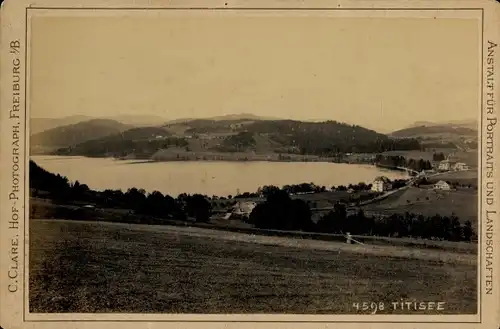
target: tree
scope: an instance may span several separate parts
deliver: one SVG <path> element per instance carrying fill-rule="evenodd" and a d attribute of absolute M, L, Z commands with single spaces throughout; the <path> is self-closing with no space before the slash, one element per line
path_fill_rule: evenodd
<path fill-rule="evenodd" d="M 279 187 L 271 185 L 267 186 L 264 186 L 259 188 L 257 192 L 257 193 L 262 195 L 267 198 L 270 195 L 278 191 L 280 191 Z"/>
<path fill-rule="evenodd" d="M 445 160 L 445 156 L 442 152 L 440 153 L 434 153 L 433 156 L 433 161 L 441 161 Z"/>
<path fill-rule="evenodd" d="M 463 240 L 466 241 L 471 241 L 474 235 L 474 231 L 472 227 L 472 223 L 468 220 L 464 223 L 463 229 L 462 227 L 463 236 Z"/>
<path fill-rule="evenodd" d="M 143 212 L 145 208 L 146 198 L 144 191 L 145 190 L 138 190 L 136 187 L 128 189 L 124 196 L 124 198 L 125 204 L 129 205 L 130 208 L 139 212 Z"/>
<path fill-rule="evenodd" d="M 321 217 L 316 224 L 316 231 L 324 233 L 333 233 L 336 231 L 335 220 L 333 213 L 333 211 L 330 211 L 329 213 Z"/>
<path fill-rule="evenodd" d="M 277 189 L 270 192 L 267 197 L 265 202 L 258 205 L 254 208 L 250 216 L 250 220 L 256 227 L 264 229 L 295 230 L 313 230 L 313 225 L 311 219 L 311 212 L 307 203 L 300 199 L 292 200 L 286 191 Z"/>
<path fill-rule="evenodd" d="M 188 216 L 193 217 L 199 222 L 206 222 L 210 219 L 211 213 L 211 207 L 210 203 L 203 195 L 199 194 L 195 194 L 188 197 L 186 201 L 185 209 Z"/>
<path fill-rule="evenodd" d="M 154 216 L 163 218 L 168 216 L 169 212 L 164 197 L 162 193 L 158 191 L 155 191 L 147 196 L 144 209 L 143 211 L 148 214 Z"/>
<path fill-rule="evenodd" d="M 448 236 L 444 238 L 449 239 L 453 241 L 458 241 L 462 240 L 462 227 L 460 223 L 459 218 L 454 214 L 452 214 L 450 221 L 450 225 L 449 229 L 450 233 L 449 236 Z"/>

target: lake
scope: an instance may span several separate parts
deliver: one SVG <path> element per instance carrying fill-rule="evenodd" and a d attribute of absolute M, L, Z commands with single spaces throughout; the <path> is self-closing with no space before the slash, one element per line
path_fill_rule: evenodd
<path fill-rule="evenodd" d="M 256 192 L 259 186 L 274 185 L 279 186 L 312 182 L 317 185 L 329 187 L 341 185 L 356 184 L 360 182 L 371 183 L 375 177 L 383 175 L 391 179 L 406 178 L 406 173 L 386 170 L 367 165 L 344 164 L 320 162 L 239 162 L 217 161 L 155 162 L 143 162 L 135 160 L 115 160 L 111 158 L 98 158 L 51 156 L 32 156 L 31 159 L 48 171 L 66 176 L 71 182 L 76 180 L 94 190 L 117 189 L 124 191 L 132 187 L 142 188 L 149 192 L 156 190 L 174 197 L 181 193 L 199 193 L 209 195 L 226 196 L 246 192 Z"/>

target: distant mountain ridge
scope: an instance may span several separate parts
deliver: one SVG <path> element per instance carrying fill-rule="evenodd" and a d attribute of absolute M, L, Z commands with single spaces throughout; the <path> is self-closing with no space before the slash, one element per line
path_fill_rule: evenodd
<path fill-rule="evenodd" d="M 478 130 L 478 120 L 476 119 L 466 119 L 464 120 L 455 120 L 443 122 L 418 121 L 415 122 L 409 126 L 405 128 L 404 129 L 412 128 L 425 126 L 428 127 L 438 126 L 445 127 L 445 126 L 452 127 L 460 127 L 467 128 L 475 130 Z M 403 129 L 399 129 L 399 130 L 403 130 Z"/>
<path fill-rule="evenodd" d="M 83 115 L 77 115 L 60 118 L 30 118 L 30 134 L 32 135 L 58 127 L 69 125 L 92 120 L 110 120 L 118 122 L 125 125 L 141 127 L 139 126 L 159 126 L 167 120 L 159 116 L 149 115 L 121 115 L 105 117 L 94 117 Z"/>
<path fill-rule="evenodd" d="M 69 125 L 93 119 L 93 118 L 88 116 L 82 115 L 74 115 L 76 116 L 71 116 L 60 118 L 30 118 L 30 135 L 32 135 L 48 130 L 61 126 Z"/>
<path fill-rule="evenodd" d="M 247 113 L 243 113 L 239 114 L 231 114 L 227 115 L 203 118 L 184 118 L 169 120 L 163 117 L 155 115 L 122 115 L 98 117 L 93 117 L 85 115 L 77 115 L 59 118 L 50 118 L 32 117 L 30 120 L 30 134 L 32 135 L 58 127 L 96 119 L 107 119 L 117 121 L 123 124 L 139 127 L 144 126 L 160 126 L 168 124 L 173 124 L 184 123 L 196 120 L 212 120 L 216 121 L 239 120 L 282 120 L 281 118 L 273 117 L 267 117 L 259 116 Z"/>
<path fill-rule="evenodd" d="M 391 136 L 400 137 L 421 137 L 426 135 L 435 134 L 452 134 L 460 136 L 469 136 L 473 137 L 477 135 L 477 130 L 465 127 L 455 127 L 451 125 L 433 125 L 427 126 L 418 126 L 404 129 L 396 131 L 391 133 Z"/>
<path fill-rule="evenodd" d="M 169 125 L 182 123 L 186 123 L 194 121 L 202 120 L 209 121 L 237 121 L 241 120 L 246 121 L 246 120 L 250 121 L 255 120 L 253 121 L 284 120 L 281 118 L 276 117 L 258 116 L 253 114 L 247 113 L 243 113 L 239 114 L 231 114 L 219 116 L 212 117 L 196 118 L 185 118 L 170 120 L 165 123 L 165 125 Z"/>

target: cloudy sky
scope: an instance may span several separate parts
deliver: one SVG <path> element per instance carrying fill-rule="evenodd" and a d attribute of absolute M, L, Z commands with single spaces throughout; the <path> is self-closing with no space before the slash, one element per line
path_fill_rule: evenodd
<path fill-rule="evenodd" d="M 422 120 L 436 121 L 469 119 L 477 116 L 479 101 L 479 23 L 474 19 L 382 18 L 354 18 L 291 16 L 274 17 L 270 15 L 237 17 L 220 13 L 209 15 L 184 15 L 180 12 L 166 16 L 88 17 L 32 17 L 30 108 L 32 117 L 59 117 L 80 114 L 92 116 L 106 116 L 137 114 L 159 115 L 167 119 L 216 116 L 241 112 L 303 120 L 319 120 L 330 119 L 357 124 L 382 131 L 394 130 Z"/>

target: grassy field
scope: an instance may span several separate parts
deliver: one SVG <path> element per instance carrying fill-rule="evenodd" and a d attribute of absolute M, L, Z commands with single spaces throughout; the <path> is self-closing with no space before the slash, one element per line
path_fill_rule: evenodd
<path fill-rule="evenodd" d="M 477 191 L 473 189 L 460 189 L 456 191 L 438 191 L 431 188 L 420 188 L 412 187 L 393 194 L 379 202 L 367 205 L 362 209 L 372 212 L 378 212 L 387 214 L 408 212 L 421 214 L 425 216 L 431 216 L 438 214 L 444 216 L 454 214 L 463 222 L 470 220 L 475 228 L 477 228 L 478 220 L 478 198 Z"/>
<path fill-rule="evenodd" d="M 31 312 L 111 312 L 198 313 L 308 313 L 315 314 L 356 313 L 351 304 L 356 301 L 398 301 L 402 298 L 421 301 L 447 301 L 446 313 L 476 313 L 477 273 L 473 254 L 465 262 L 451 257 L 446 261 L 437 261 L 421 257 L 417 259 L 402 254 L 403 249 L 381 249 L 382 253 L 375 255 L 365 246 L 319 241 L 304 241 L 286 238 L 263 237 L 201 229 L 120 224 L 46 220 L 30 220 L 30 264 L 29 291 Z"/>
<path fill-rule="evenodd" d="M 350 197 L 355 198 L 360 196 L 373 195 L 373 192 L 369 191 L 364 191 L 352 193 L 345 191 L 326 191 L 316 193 L 295 195 L 291 195 L 291 199 L 300 199 L 304 201 L 310 205 L 310 207 L 314 208 L 331 207 L 338 202 L 350 202 Z M 243 198 L 231 199 L 231 201 L 248 201 L 261 202 L 265 200 L 265 198 L 257 197 Z"/>
<path fill-rule="evenodd" d="M 457 183 L 465 185 L 471 184 L 469 185 L 476 187 L 478 186 L 478 170 L 469 170 L 467 171 L 455 171 L 443 173 L 437 176 L 428 178 L 430 182 L 436 182 L 440 180 Z"/>
<path fill-rule="evenodd" d="M 272 237 L 284 237 L 302 239 L 325 241 L 345 242 L 345 236 L 341 234 L 332 234 L 296 231 L 268 230 L 255 228 L 253 225 L 237 219 L 228 220 L 215 216 L 207 223 L 199 223 L 192 221 L 187 222 L 182 220 L 146 217 L 139 215 L 131 215 L 127 209 L 107 209 L 103 208 L 87 209 L 77 205 L 57 205 L 46 199 L 30 198 L 30 219 L 50 219 L 86 221 L 132 224 L 163 225 L 182 227 L 190 226 L 192 230 L 195 227 L 206 229 L 217 230 L 227 232 L 223 234 L 243 233 L 247 234 Z M 419 239 L 353 235 L 354 239 L 370 245 L 401 246 L 422 249 L 427 249 L 456 252 L 464 254 L 477 254 L 477 244 L 464 242 L 456 242 Z M 315 215 L 323 215 L 328 212 L 313 212 L 313 221 Z"/>

